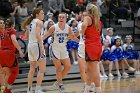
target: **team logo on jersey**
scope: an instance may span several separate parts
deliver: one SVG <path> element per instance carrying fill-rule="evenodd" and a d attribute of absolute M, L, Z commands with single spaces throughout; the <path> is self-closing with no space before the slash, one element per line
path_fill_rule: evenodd
<path fill-rule="evenodd" d="M 0 34 L 0 38 L 1 40 L 5 39 L 6 36 L 9 36 L 9 34 L 3 33 Z"/>

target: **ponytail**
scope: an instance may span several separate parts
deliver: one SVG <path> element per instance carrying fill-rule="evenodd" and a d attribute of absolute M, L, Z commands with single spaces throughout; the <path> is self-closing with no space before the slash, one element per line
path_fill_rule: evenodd
<path fill-rule="evenodd" d="M 34 18 L 36 18 L 36 14 L 40 14 L 38 13 L 43 9 L 41 8 L 35 8 L 32 13 L 31 16 L 30 16 L 22 23 L 21 28 L 24 29 L 28 29 L 26 27 L 31 23 Z"/>
<path fill-rule="evenodd" d="M 100 13 L 97 6 L 93 4 L 88 4 L 86 8 L 87 11 L 89 11 L 89 14 L 93 16 L 94 16 L 94 22 L 97 32 L 100 28 L 99 25 Z"/>
<path fill-rule="evenodd" d="M 31 16 L 29 16 L 21 25 L 22 30 L 23 29 L 28 29 L 26 27 L 29 25 L 34 18 Z"/>

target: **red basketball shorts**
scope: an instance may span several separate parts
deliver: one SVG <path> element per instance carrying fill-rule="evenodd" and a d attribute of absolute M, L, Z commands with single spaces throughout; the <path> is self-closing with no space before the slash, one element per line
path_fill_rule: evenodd
<path fill-rule="evenodd" d="M 93 46 L 89 45 L 87 46 L 85 46 L 86 59 L 85 57 L 86 61 L 100 61 L 100 59 L 102 51 L 102 46 L 98 46 L 92 45 Z"/>
<path fill-rule="evenodd" d="M 16 58 L 16 56 L 15 51 L 6 49 L 5 50 L 1 50 L 0 48 L 0 63 L 2 67 L 12 67 L 14 65 Z"/>

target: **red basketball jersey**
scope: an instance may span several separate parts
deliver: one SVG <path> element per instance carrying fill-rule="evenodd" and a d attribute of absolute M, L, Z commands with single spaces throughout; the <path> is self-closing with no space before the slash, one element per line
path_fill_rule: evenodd
<path fill-rule="evenodd" d="M 99 27 L 100 27 L 99 31 L 96 30 L 94 22 L 92 21 L 92 25 L 87 27 L 86 31 L 85 32 L 85 50 L 87 57 L 86 55 L 86 60 L 89 61 L 99 61 L 101 56 L 102 49 L 101 38 L 100 37 L 102 25 L 101 26 L 101 22 L 99 19 Z M 94 20 L 93 16 L 92 18 L 91 16 L 92 20 L 93 20 Z"/>
<path fill-rule="evenodd" d="M 99 31 L 97 31 L 93 21 L 92 21 L 92 25 L 87 27 L 86 31 L 85 32 L 85 44 L 88 45 L 98 45 L 102 46 L 101 41 L 100 35 L 101 33 L 102 25 L 100 19 L 99 21 L 99 27 L 100 27 Z M 93 19 L 91 20 L 94 20 L 94 17 L 90 17 Z"/>
<path fill-rule="evenodd" d="M 5 30 L 4 30 L 1 32 L 0 33 L 1 45 L 1 49 L 7 49 L 16 50 L 16 48 L 15 48 L 11 39 L 11 35 L 16 35 L 16 31 L 15 30 L 11 28 L 9 31 Z"/>

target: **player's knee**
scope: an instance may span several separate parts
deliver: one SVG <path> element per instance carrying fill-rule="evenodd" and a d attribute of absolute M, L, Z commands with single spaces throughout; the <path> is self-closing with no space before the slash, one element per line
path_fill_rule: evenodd
<path fill-rule="evenodd" d="M 62 71 L 62 67 L 60 66 L 58 67 L 56 67 L 56 72 L 61 72 Z"/>
<path fill-rule="evenodd" d="M 31 67 L 30 70 L 31 73 L 34 73 L 35 72 L 35 68 L 33 67 Z"/>
<path fill-rule="evenodd" d="M 67 69 L 70 69 L 71 68 L 71 64 L 69 64 L 65 65 L 66 70 Z"/>
<path fill-rule="evenodd" d="M 39 69 L 39 73 L 45 73 L 46 69 L 45 65 L 44 67 L 43 67 Z"/>

